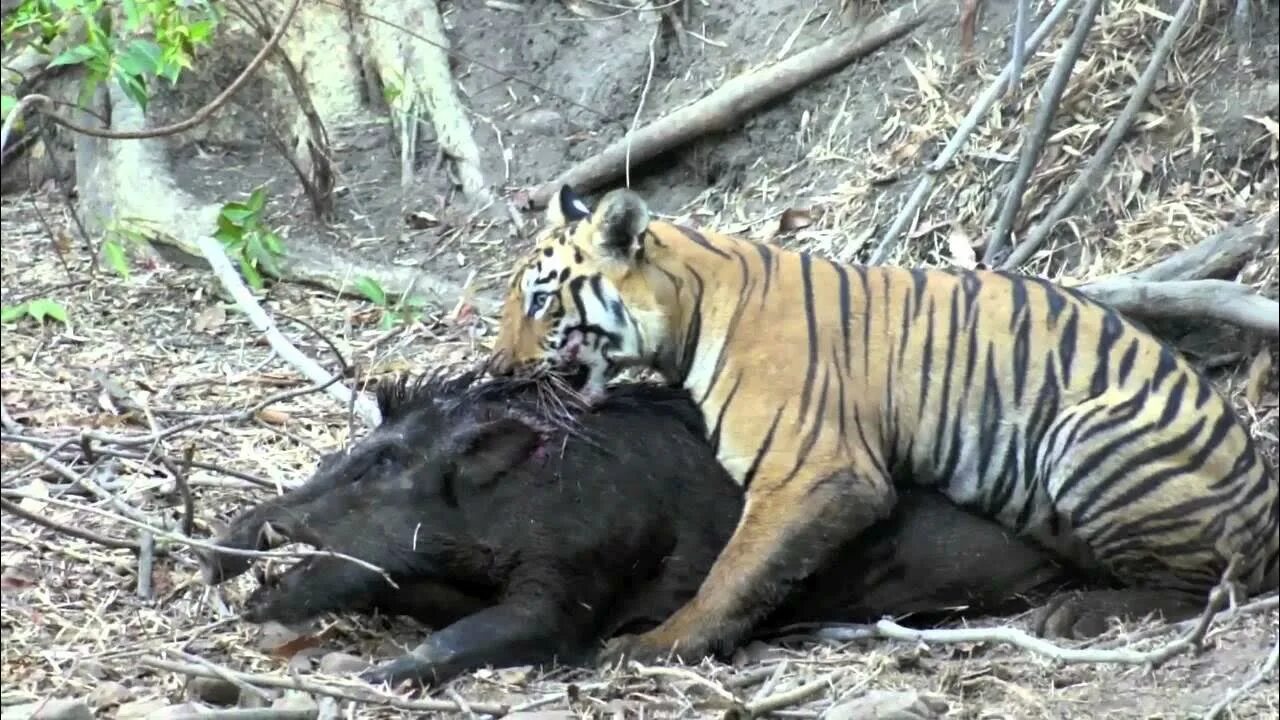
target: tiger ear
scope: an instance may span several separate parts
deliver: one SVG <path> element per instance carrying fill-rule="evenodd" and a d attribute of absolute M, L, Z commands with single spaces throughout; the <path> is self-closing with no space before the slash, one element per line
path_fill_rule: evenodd
<path fill-rule="evenodd" d="M 639 195 L 627 189 L 616 189 L 605 195 L 600 201 L 592 216 L 592 223 L 596 230 L 596 245 L 603 253 L 620 258 L 630 258 L 639 245 L 651 218 L 647 205 Z"/>
<path fill-rule="evenodd" d="M 565 183 L 555 194 L 547 205 L 546 218 L 551 226 L 562 226 L 574 221 L 585 219 L 590 215 L 590 210 L 586 204 L 574 191 L 569 185 Z"/>

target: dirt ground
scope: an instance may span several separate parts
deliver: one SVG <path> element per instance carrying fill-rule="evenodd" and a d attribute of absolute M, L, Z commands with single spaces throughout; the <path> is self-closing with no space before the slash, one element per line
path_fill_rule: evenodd
<path fill-rule="evenodd" d="M 633 170 L 633 183 L 657 212 L 858 261 L 885 231 L 931 158 L 1005 60 L 1012 2 L 985 0 L 971 57 L 959 49 L 954 7 L 905 39 L 745 120 L 742 125 Z M 55 297 L 69 309 L 69 325 L 5 324 L 1 357 L 4 408 L 26 433 L 61 438 L 87 428 L 106 433 L 141 433 L 204 414 L 240 409 L 305 382 L 279 360 L 207 273 L 164 263 L 137 266 L 128 280 L 89 270 L 89 258 L 56 192 L 3 198 L 0 294 L 6 306 L 34 297 Z M 598 3 L 442 3 L 458 59 L 455 66 L 492 181 L 514 198 L 626 133 L 644 87 L 643 124 L 705 94 L 736 74 L 796 52 L 897 5 L 753 0 L 736 3 L 692 2 L 682 37 L 663 31 L 654 43 L 655 17 Z M 188 700 L 187 677 L 144 665 L 144 658 L 192 658 L 252 673 L 316 672 L 339 652 L 383 659 L 421 638 L 412 624 L 331 617 L 301 635 L 252 628 L 232 616 L 251 584 L 246 578 L 214 591 L 203 586 L 189 549 L 155 558 L 150 599 L 140 599 L 135 554 L 71 538 L 3 514 L 0 625 L 4 706 L 54 697 L 86 698 L 101 717 L 139 717 Z M 1025 269 L 1074 282 L 1141 267 L 1224 226 L 1278 207 L 1276 83 L 1280 73 L 1276 3 L 1255 6 L 1255 34 L 1242 62 L 1228 36 L 1230 7 L 1205 2 L 1104 180 Z M 946 703 L 946 718 L 1193 718 L 1255 673 L 1277 640 L 1280 617 L 1274 609 L 1219 623 L 1203 653 L 1178 657 L 1160 668 L 1056 663 L 1005 645 L 802 640 L 752 645 L 731 663 L 695 668 L 744 700 L 776 695 L 825 677 L 823 690 L 775 711 L 777 717 L 849 717 L 831 709 L 876 689 L 928 692 Z M 333 127 L 339 171 L 338 222 L 327 228 L 314 223 L 292 173 L 262 138 L 251 94 L 205 129 L 174 139 L 173 171 L 183 188 L 206 200 L 227 200 L 265 181 L 272 188 L 271 221 L 288 243 L 314 243 L 365 261 L 402 264 L 461 282 L 471 272 L 492 293 L 523 241 L 504 222 L 470 220 L 455 208 L 429 135 L 421 147 L 418 182 L 401 193 L 393 133 L 380 116 Z M 198 538 L 273 485 L 297 482 L 349 433 L 343 407 L 312 393 L 278 402 L 252 419 L 212 423 L 126 457 L 78 466 L 126 505 L 173 526 L 184 514 L 178 491 L 148 453 L 178 457 L 188 445 L 208 467 L 190 473 Z M 493 317 L 457 321 L 441 309 L 388 331 L 371 304 L 305 285 L 277 284 L 261 300 L 291 340 L 332 371 L 339 367 L 326 344 L 291 317 L 310 323 L 331 340 L 362 377 L 475 359 L 491 337 Z M 1104 137 L 1174 6 L 1119 0 L 1105 5 L 1026 196 L 1019 234 L 1045 213 Z M 1067 30 L 1061 27 L 1028 63 L 1023 92 L 998 103 L 913 222 L 896 261 L 948 265 L 958 244 L 980 248 L 1044 80 Z M 481 672 L 429 695 L 581 716 L 632 715 L 648 699 L 647 715 L 663 717 L 720 717 L 709 693 L 688 679 L 561 669 L 544 675 L 521 670 Z M 1182 345 L 1213 371 L 1276 460 L 1277 373 L 1253 359 L 1276 356 L 1277 347 L 1237 334 Z M 137 538 L 109 503 L 67 493 L 64 477 L 25 471 L 32 458 L 19 442 L 3 443 L 4 486 L 17 481 L 53 498 L 25 503 L 50 518 L 116 538 Z M 172 120 L 216 94 L 239 70 L 228 63 L 185 81 L 154 121 Z M 1231 706 L 1235 718 L 1275 718 L 1280 710 L 1274 673 Z M 1280 263 L 1274 243 L 1240 278 L 1275 299 Z M 813 224 L 778 236 L 778 216 L 789 207 L 809 211 Z M 342 703 L 343 717 L 391 717 L 409 710 Z M 407 212 L 432 212 L 442 223 L 416 230 L 404 221 Z M 1127 626 L 1106 639 L 1115 644 L 1151 631 Z M 1134 642 L 1153 648 L 1175 637 L 1172 631 Z M 612 17 L 581 17 L 570 8 L 583 8 Z M 988 621 L 1022 626 L 1024 617 Z"/>

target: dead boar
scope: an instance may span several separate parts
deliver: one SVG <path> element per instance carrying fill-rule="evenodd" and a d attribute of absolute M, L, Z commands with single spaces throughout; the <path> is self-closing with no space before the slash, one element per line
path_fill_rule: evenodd
<path fill-rule="evenodd" d="M 242 513 L 216 542 L 223 547 L 263 549 L 295 541 L 360 558 L 381 567 L 400 587 L 395 589 L 377 572 L 338 557 L 310 556 L 252 594 L 243 616 L 250 621 L 296 622 L 330 611 L 373 610 L 409 615 L 437 629 L 412 652 L 364 674 L 366 680 L 438 682 L 482 666 L 588 662 L 604 638 L 653 627 L 690 598 L 733 531 L 744 502 L 742 492 L 716 460 L 698 409 L 683 389 L 648 383 L 617 383 L 604 401 L 586 410 L 532 380 L 432 373 L 417 379 L 384 380 L 375 390 L 383 423 L 347 449 L 325 457 L 307 484 Z M 874 620 L 886 614 L 995 611 L 1073 581 L 1048 553 L 1010 536 L 999 525 L 955 506 L 934 492 L 903 487 L 895 513 L 841 550 L 829 567 L 797 587 L 766 624 L 775 627 L 790 623 Z M 248 569 L 248 557 L 209 552 L 204 556 L 205 580 L 215 585 Z"/>

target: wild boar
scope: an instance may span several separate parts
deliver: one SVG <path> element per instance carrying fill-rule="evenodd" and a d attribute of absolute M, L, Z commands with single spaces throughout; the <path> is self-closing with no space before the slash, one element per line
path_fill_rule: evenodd
<path fill-rule="evenodd" d="M 717 461 L 696 406 L 684 390 L 650 383 L 618 383 L 592 408 L 577 407 L 533 379 L 487 378 L 473 372 L 450 378 L 441 373 L 384 381 L 375 390 L 383 423 L 346 450 L 327 455 L 306 485 L 240 514 L 217 542 L 224 547 L 264 549 L 293 541 L 347 554 L 380 566 L 401 588 L 393 589 L 379 573 L 344 559 L 309 556 L 250 596 L 245 619 L 296 622 L 328 611 L 375 610 L 411 615 L 437 629 L 414 651 L 364 674 L 366 680 L 438 682 L 480 666 L 587 662 L 600 643 L 617 634 L 651 628 L 690 598 L 734 528 L 743 505 L 743 493 Z M 769 627 L 798 622 L 866 621 L 888 614 L 994 611 L 1074 580 L 1048 553 L 1008 535 L 1000 526 L 954 505 L 932 491 L 902 487 L 895 514 L 843 548 L 829 568 L 793 589 L 787 601 L 766 620 Z M 210 552 L 204 556 L 206 582 L 217 584 L 246 570 L 249 558 Z"/>

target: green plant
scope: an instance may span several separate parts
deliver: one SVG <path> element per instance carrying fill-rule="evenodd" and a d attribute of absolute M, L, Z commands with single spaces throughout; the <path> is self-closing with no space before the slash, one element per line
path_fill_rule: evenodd
<path fill-rule="evenodd" d="M 43 325 L 45 317 L 67 324 L 67 314 L 65 308 L 58 302 L 49 298 L 37 298 L 20 303 L 0 308 L 0 321 L 6 324 L 16 322 L 24 318 L 28 317 Z"/>
<path fill-rule="evenodd" d="M 263 285 L 261 269 L 277 277 L 281 274 L 276 260 L 283 254 L 284 249 L 280 238 L 264 224 L 263 215 L 266 199 L 266 187 L 260 186 L 254 190 L 245 202 L 234 201 L 224 204 L 218 218 L 218 225 L 214 237 L 222 243 L 229 256 L 238 262 L 244 279 L 255 289 L 261 289 Z"/>
<path fill-rule="evenodd" d="M 76 42 L 69 45 L 50 61 L 49 67 L 80 65 L 85 71 L 80 90 L 80 99 L 83 104 L 103 81 L 113 79 L 129 97 L 145 110 L 153 81 L 160 78 L 176 83 L 183 69 L 190 69 L 195 52 L 212 39 L 220 14 L 214 3 L 208 0 L 25 0 L 11 14 L 2 27 L 6 47 L 20 39 L 41 50 L 47 50 L 52 42 L 70 32 L 77 33 Z M 16 102 L 16 98 L 5 97 L 0 108 L 6 116 Z"/>
<path fill-rule="evenodd" d="M 123 221 L 115 220 L 108 224 L 100 247 L 103 258 L 112 269 L 123 278 L 127 280 L 131 274 L 128 258 L 128 246 L 137 245 L 145 246 L 148 242 L 146 234 L 139 229 Z"/>
<path fill-rule="evenodd" d="M 376 280 L 367 276 L 361 276 L 355 280 L 355 287 L 368 299 L 382 309 L 379 322 L 380 327 L 388 329 L 399 323 L 406 323 L 414 321 L 420 317 L 425 306 L 425 302 L 422 298 L 415 296 L 402 296 L 399 302 L 393 304 L 389 302 L 385 291 Z"/>

